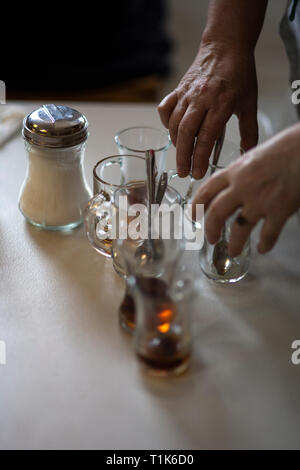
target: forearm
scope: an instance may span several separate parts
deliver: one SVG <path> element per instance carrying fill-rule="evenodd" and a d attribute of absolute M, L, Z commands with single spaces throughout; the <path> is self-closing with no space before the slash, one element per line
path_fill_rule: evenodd
<path fill-rule="evenodd" d="M 268 0 L 252 0 L 250 3 L 249 0 L 210 0 L 208 9 L 207 22 L 202 38 L 202 43 L 218 43 L 229 47 L 240 46 L 249 50 L 253 51 L 261 31 L 263 24 Z"/>
<path fill-rule="evenodd" d="M 241 147 L 245 150 L 249 150 L 257 144 L 258 136 L 257 113 L 257 83 L 254 52 L 255 45 L 262 27 L 267 4 L 267 0 L 210 0 L 207 22 L 202 38 L 199 50 L 193 62 L 177 86 L 159 105 L 159 111 L 162 122 L 169 130 L 171 139 L 176 148 L 177 169 L 179 176 L 183 177 L 189 175 L 191 168 L 193 177 L 197 179 L 202 178 L 207 170 L 209 158 L 215 142 L 233 113 L 238 116 L 241 139 Z"/>

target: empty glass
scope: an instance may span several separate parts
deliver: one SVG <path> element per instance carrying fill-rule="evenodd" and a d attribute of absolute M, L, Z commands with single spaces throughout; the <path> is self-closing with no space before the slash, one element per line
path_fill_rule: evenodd
<path fill-rule="evenodd" d="M 155 151 L 158 176 L 165 169 L 165 163 L 166 153 L 171 144 L 170 136 L 167 131 L 145 126 L 140 126 L 138 127 L 132 127 L 119 131 L 115 136 L 115 141 L 118 146 L 120 154 L 127 154 L 127 153 L 144 156 L 146 151 L 151 149 Z"/>
<path fill-rule="evenodd" d="M 103 159 L 96 164 L 93 171 L 93 184 L 94 196 L 89 202 L 85 212 L 85 224 L 87 236 L 89 241 L 95 250 L 106 257 L 111 257 L 112 237 L 112 201 L 115 190 L 124 186 L 129 183 L 138 182 L 145 185 L 146 172 L 145 171 L 145 158 L 135 155 L 115 155 Z"/>
<path fill-rule="evenodd" d="M 211 245 L 205 238 L 203 246 L 199 254 L 201 269 L 207 277 L 219 283 L 234 283 L 243 279 L 246 275 L 249 269 L 250 263 L 250 239 L 247 240 L 240 255 L 236 257 L 232 258 L 227 255 L 218 255 L 218 243 L 222 243 L 224 240 L 226 244 L 228 244 L 232 225 L 236 218 L 237 214 L 235 216 L 231 217 L 226 221 L 221 239 L 215 245 Z"/>
<path fill-rule="evenodd" d="M 250 263 L 250 239 L 247 240 L 240 255 L 233 258 L 229 256 L 227 251 L 232 225 L 239 213 L 235 213 L 234 215 L 227 219 L 222 230 L 221 236 L 217 243 L 212 246 L 205 238 L 203 246 L 199 253 L 200 261 L 200 265 L 203 272 L 207 277 L 219 283 L 234 283 L 244 278 L 248 271 Z M 240 157 L 243 152 L 236 144 L 225 139 L 218 164 L 214 165 L 210 164 L 206 179 L 213 173 L 221 170 L 235 160 Z"/>

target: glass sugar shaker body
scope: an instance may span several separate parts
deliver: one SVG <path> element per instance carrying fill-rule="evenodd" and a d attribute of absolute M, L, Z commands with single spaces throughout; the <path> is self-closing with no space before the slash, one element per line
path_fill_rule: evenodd
<path fill-rule="evenodd" d="M 19 209 L 28 221 L 32 224 L 48 230 L 69 230 L 81 224 L 83 220 L 83 212 L 91 196 L 91 192 L 85 180 L 83 164 L 86 142 L 88 135 L 88 122 L 84 115 L 77 111 L 66 106 L 58 106 L 52 104 L 41 107 L 26 116 L 23 123 L 23 135 L 28 156 L 28 164 L 26 177 L 21 189 L 19 199 Z"/>

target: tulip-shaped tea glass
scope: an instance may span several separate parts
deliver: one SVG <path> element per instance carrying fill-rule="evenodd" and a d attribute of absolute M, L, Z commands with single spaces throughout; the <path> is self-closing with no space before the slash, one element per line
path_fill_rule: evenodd
<path fill-rule="evenodd" d="M 205 238 L 203 246 L 199 253 L 200 261 L 200 266 L 204 274 L 209 278 L 219 283 L 234 283 L 244 278 L 248 271 L 250 262 L 250 239 L 247 240 L 240 255 L 234 258 L 230 257 L 227 251 L 232 225 L 236 220 L 238 213 L 236 213 L 227 219 L 222 230 L 220 238 L 216 244 L 212 245 Z M 206 179 L 215 173 L 223 169 L 242 155 L 243 151 L 235 144 L 225 139 L 217 166 L 210 163 Z"/>
<path fill-rule="evenodd" d="M 137 356 L 146 371 L 161 376 L 178 375 L 187 369 L 191 352 L 191 342 L 190 317 L 195 296 L 194 287 L 194 281 L 190 279 L 182 279 L 182 272 L 179 268 L 184 241 L 172 238 L 164 241 L 161 259 L 152 259 L 148 266 L 143 265 L 140 259 L 136 257 L 128 240 L 117 239 L 116 243 L 122 255 L 127 272 L 127 292 L 131 297 L 135 315 L 131 318 L 123 314 L 120 315 L 121 326 L 127 330 L 134 333 L 134 345 Z"/>
<path fill-rule="evenodd" d="M 95 166 L 93 172 L 94 197 L 89 202 L 85 212 L 85 224 L 87 236 L 89 241 L 95 250 L 106 257 L 111 257 L 112 239 L 112 203 L 114 192 L 127 184 L 132 183 L 140 184 L 145 186 L 146 171 L 145 170 L 145 158 L 135 155 L 115 155 L 100 160 Z"/>
<path fill-rule="evenodd" d="M 153 239 L 147 239 L 148 231 L 147 194 L 145 186 L 132 184 L 120 189 L 115 192 L 114 199 L 115 215 L 114 219 L 117 226 L 116 237 L 113 241 L 112 249 L 114 269 L 125 279 L 132 273 L 137 274 L 141 277 L 154 278 L 159 278 L 163 276 L 169 279 L 173 272 L 182 249 L 182 234 L 180 224 L 181 199 L 178 193 L 172 188 L 168 188 L 163 199 L 161 206 L 153 209 Z M 129 333 L 133 331 L 135 324 L 134 316 L 135 312 L 134 304 L 128 284 L 119 312 L 121 326 Z M 127 205 L 123 206 L 124 198 Z"/>

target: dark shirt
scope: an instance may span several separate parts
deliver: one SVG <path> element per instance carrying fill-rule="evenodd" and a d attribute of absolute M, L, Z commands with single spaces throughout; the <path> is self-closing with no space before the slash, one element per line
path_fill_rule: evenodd
<path fill-rule="evenodd" d="M 6 40 L 7 47 L 2 52 L 0 78 L 5 81 L 7 88 L 31 90 L 67 90 L 93 88 L 116 84 L 130 79 L 155 74 L 163 77 L 169 70 L 170 41 L 165 31 L 166 8 L 164 0 L 117 0 L 110 2 L 68 2 L 26 3 L 23 13 L 16 10 L 22 20 L 19 27 L 13 22 L 11 31 L 7 23 Z"/>

